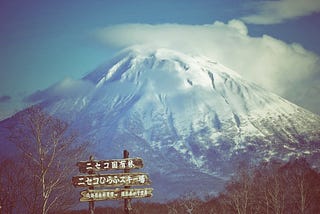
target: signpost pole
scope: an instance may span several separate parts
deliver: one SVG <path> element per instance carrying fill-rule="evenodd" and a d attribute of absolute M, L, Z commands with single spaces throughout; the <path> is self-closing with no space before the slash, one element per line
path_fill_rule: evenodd
<path fill-rule="evenodd" d="M 131 199 L 124 199 L 124 208 L 125 214 L 130 214 L 132 209 L 131 203 Z M 129 152 L 126 150 L 124 150 L 123 153 L 123 158 L 129 158 Z M 124 173 L 129 173 L 130 171 L 130 169 L 124 169 Z M 126 186 L 123 188 L 128 189 L 130 188 L 130 186 Z"/>
<path fill-rule="evenodd" d="M 94 208 L 95 210 L 94 205 L 94 201 L 89 201 L 89 214 L 94 214 Z M 89 160 L 92 161 L 93 161 L 93 156 L 90 156 Z M 93 171 L 91 171 L 87 173 L 91 174 L 95 174 L 94 173 Z M 89 187 L 89 189 L 94 189 L 93 185 L 92 187 Z"/>

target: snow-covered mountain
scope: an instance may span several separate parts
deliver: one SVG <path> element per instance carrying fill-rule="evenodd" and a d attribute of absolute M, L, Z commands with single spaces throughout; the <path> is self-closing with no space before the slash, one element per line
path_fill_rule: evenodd
<path fill-rule="evenodd" d="M 45 110 L 54 115 L 69 122 L 83 137 L 94 143 L 94 151 L 97 159 L 121 158 L 122 150 L 126 149 L 130 151 L 131 156 L 138 156 L 144 159 L 144 171 L 149 173 L 155 189 L 154 195 L 155 199 L 169 199 L 191 191 L 203 195 L 221 190 L 225 181 L 230 178 L 236 164 L 242 161 L 252 161 L 257 162 L 274 158 L 284 160 L 297 156 L 305 156 L 316 165 L 320 165 L 319 157 L 320 153 L 320 117 L 291 103 L 284 99 L 267 91 L 255 84 L 248 82 L 233 71 L 214 61 L 202 56 L 191 56 L 168 49 L 154 49 L 134 48 L 123 51 L 114 59 L 90 73 L 81 80 L 94 86 L 74 96 L 48 97 L 41 103 Z"/>

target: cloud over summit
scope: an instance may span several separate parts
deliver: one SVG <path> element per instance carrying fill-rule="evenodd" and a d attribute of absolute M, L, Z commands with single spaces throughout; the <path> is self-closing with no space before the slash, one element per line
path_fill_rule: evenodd
<path fill-rule="evenodd" d="M 245 78 L 258 84 L 282 96 L 292 98 L 294 93 L 303 94 L 307 93 L 308 88 L 313 86 L 303 84 L 300 80 L 309 80 L 319 70 L 320 60 L 319 56 L 296 43 L 289 44 L 273 37 L 266 35 L 259 37 L 253 37 L 249 35 L 247 26 L 241 20 L 232 20 L 227 23 L 215 22 L 213 24 L 197 25 L 171 24 L 159 24 L 155 25 L 145 24 L 123 24 L 106 27 L 101 29 L 96 32 L 96 36 L 100 41 L 108 46 L 123 48 L 134 45 L 147 45 L 160 48 L 169 48 L 184 52 L 188 54 L 197 55 L 204 55 L 223 64 L 239 73 Z"/>

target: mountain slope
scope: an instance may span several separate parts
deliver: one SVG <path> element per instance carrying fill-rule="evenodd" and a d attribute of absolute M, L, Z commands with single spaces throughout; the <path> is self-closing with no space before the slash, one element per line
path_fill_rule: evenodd
<path fill-rule="evenodd" d="M 93 142 L 97 158 L 104 159 L 120 157 L 123 149 L 128 149 L 132 156 L 141 156 L 145 162 L 145 171 L 149 172 L 155 188 L 155 198 L 160 200 L 179 196 L 187 191 L 195 191 L 201 195 L 217 192 L 223 188 L 223 184 L 230 176 L 236 164 L 242 161 L 251 161 L 256 162 L 273 158 L 286 160 L 294 156 L 306 156 L 315 164 L 320 164 L 316 158 L 320 153 L 320 117 L 305 110 L 243 79 L 236 73 L 218 63 L 204 57 L 192 56 L 166 49 L 136 49 L 124 50 L 108 64 L 101 66 L 81 79 L 93 85 L 93 89 L 73 97 L 53 98 L 48 97 L 42 104 L 45 110 L 69 122 L 84 138 Z"/>

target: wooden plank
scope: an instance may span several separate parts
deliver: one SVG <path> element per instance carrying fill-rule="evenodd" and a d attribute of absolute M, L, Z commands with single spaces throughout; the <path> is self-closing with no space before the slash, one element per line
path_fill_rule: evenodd
<path fill-rule="evenodd" d="M 149 178 L 148 174 L 144 173 L 117 173 L 115 174 L 99 174 L 87 175 L 75 176 L 72 178 L 72 182 L 75 187 L 103 187 L 110 186 L 108 187 L 117 186 L 131 186 L 148 185 L 152 182 Z"/>
<path fill-rule="evenodd" d="M 143 162 L 142 158 L 135 158 L 116 159 L 108 160 L 99 160 L 81 161 L 77 163 L 78 168 L 79 166 L 79 171 L 82 173 L 96 172 L 99 171 L 118 170 L 135 169 L 139 169 L 143 167 Z"/>
<path fill-rule="evenodd" d="M 134 189 L 102 189 L 96 190 L 98 189 L 92 190 L 85 190 L 81 192 L 81 196 L 80 201 L 83 202 L 97 201 L 108 200 L 119 200 L 124 199 L 141 198 L 152 197 L 153 188 L 136 188 Z"/>

